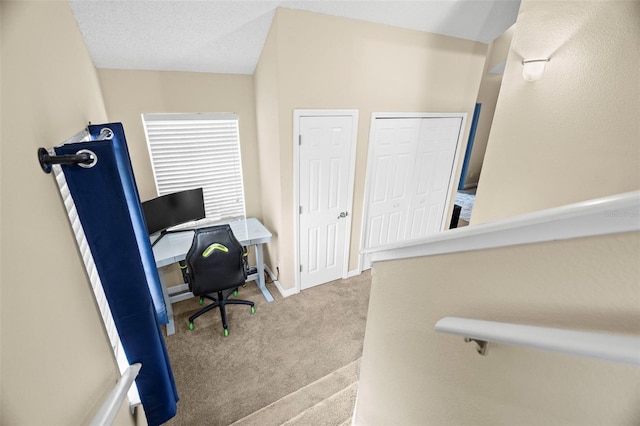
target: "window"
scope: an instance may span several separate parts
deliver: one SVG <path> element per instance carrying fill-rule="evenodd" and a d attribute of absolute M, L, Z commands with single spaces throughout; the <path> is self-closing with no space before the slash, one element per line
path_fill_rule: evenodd
<path fill-rule="evenodd" d="M 208 221 L 231 221 L 245 217 L 244 197 L 239 139 L 238 118 L 236 114 L 226 113 L 203 113 L 199 114 L 143 114 L 142 118 L 148 145 L 158 196 L 179 191 L 202 187 L 204 195 L 206 217 Z"/>

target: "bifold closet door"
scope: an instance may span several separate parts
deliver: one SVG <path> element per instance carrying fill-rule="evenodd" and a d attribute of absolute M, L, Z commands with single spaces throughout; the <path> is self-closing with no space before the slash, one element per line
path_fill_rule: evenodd
<path fill-rule="evenodd" d="M 460 115 L 449 117 L 417 118 L 376 118 L 373 127 L 367 183 L 367 200 L 365 224 L 365 249 L 422 237 L 442 230 L 454 171 L 454 162 L 463 121 Z"/>
<path fill-rule="evenodd" d="M 373 247 L 396 242 L 404 239 L 410 201 L 411 182 L 417 146 L 421 129 L 422 118 L 409 118 L 407 119 L 376 119 L 371 166 L 367 225 L 366 242 L 365 247 Z"/>
<path fill-rule="evenodd" d="M 443 230 L 447 203 L 447 199 L 454 170 L 454 162 L 458 139 L 461 128 L 462 118 L 454 117 L 450 118 L 423 118 L 415 158 L 415 163 L 409 191 L 410 201 L 408 209 L 408 220 L 405 239 L 411 239 L 420 238 Z"/>

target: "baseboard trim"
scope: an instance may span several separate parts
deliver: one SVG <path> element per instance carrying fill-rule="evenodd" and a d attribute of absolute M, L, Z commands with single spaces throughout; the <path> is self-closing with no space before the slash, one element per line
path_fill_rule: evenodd
<path fill-rule="evenodd" d="M 356 270 L 348 271 L 347 276 L 347 278 L 351 278 L 359 275 L 363 272 L 362 271 L 358 269 L 354 269 Z"/>
<path fill-rule="evenodd" d="M 277 278 L 266 264 L 264 266 L 265 270 L 276 287 L 282 296 L 283 297 L 285 298 L 298 293 L 298 292 L 295 288 L 284 290 Z"/>

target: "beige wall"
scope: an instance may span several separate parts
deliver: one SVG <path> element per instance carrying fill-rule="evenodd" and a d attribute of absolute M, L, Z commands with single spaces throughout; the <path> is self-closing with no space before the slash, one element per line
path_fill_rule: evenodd
<path fill-rule="evenodd" d="M 473 343 L 465 344 L 462 337 L 434 332 L 434 324 L 444 316 L 451 316 L 610 333 L 640 334 L 640 264 L 636 261 L 640 247 L 640 232 L 378 263 L 373 266 L 372 287 L 358 392 L 356 425 L 637 425 L 640 421 L 639 393 L 640 371 L 637 367 L 500 344 L 489 344 L 487 357 L 478 356 Z"/>
<path fill-rule="evenodd" d="M 433 332 L 434 322 L 447 315 L 499 321 L 617 333 L 640 334 L 640 263 L 640 232 L 388 262 L 374 263 L 372 288 L 361 371 L 356 424 L 484 424 L 535 425 L 638 424 L 640 420 L 638 405 L 640 372 L 634 367 L 503 345 L 490 345 L 487 358 L 476 355 L 473 345 L 463 343 L 462 338 Z M 640 2 L 543 2 L 523 0 L 497 104 L 472 220 L 479 222 L 639 188 L 639 154 L 638 122 L 640 97 L 639 60 Z M 536 83 L 525 82 L 521 76 L 521 59 L 551 55 L 545 76 Z"/>
<path fill-rule="evenodd" d="M 277 46 L 268 53 L 263 52 L 256 76 L 256 80 L 264 63 L 277 62 L 277 105 L 279 109 L 279 129 L 271 134 L 275 136 L 279 131 L 280 177 L 281 199 L 263 200 L 263 209 L 280 210 L 282 226 L 274 231 L 280 240 L 278 246 L 269 248 L 277 251 L 280 281 L 284 288 L 294 288 L 295 267 L 294 261 L 293 196 L 293 109 L 359 109 L 359 118 L 352 230 L 349 270 L 357 270 L 360 241 L 362 208 L 371 112 L 466 112 L 471 116 L 478 91 L 487 45 L 442 36 L 296 10 L 282 9 L 277 10 L 277 19 L 272 25 L 271 32 Z"/>
<path fill-rule="evenodd" d="M 523 213 L 638 189 L 640 185 L 640 46 L 640 1 L 584 1 L 538 2 L 524 0 L 522 4 L 513 41 L 507 62 L 472 216 L 472 223 L 478 223 Z M 551 57 L 542 79 L 534 83 L 523 80 L 521 60 L 539 57 Z"/>
<path fill-rule="evenodd" d="M 84 423 L 91 418 L 119 375 L 68 220 L 53 177 L 43 173 L 36 159 L 36 148 L 43 146 L 49 148 L 71 137 L 88 123 L 105 121 L 107 117 L 95 69 L 67 2 L 1 2 L 2 80 L 1 118 L 2 122 L 1 193 L 1 328 L 1 424 L 31 424 L 64 425 Z M 124 408 L 117 419 L 122 424 L 134 424 Z"/>
<path fill-rule="evenodd" d="M 279 125 L 280 121 L 278 95 L 279 90 L 277 49 L 278 43 L 277 25 L 278 19 L 277 13 L 274 18 L 259 60 L 254 73 L 254 80 L 256 111 L 257 134 L 259 142 L 258 147 L 260 177 L 262 193 L 260 198 L 262 205 L 262 217 L 264 225 L 273 233 L 272 240 L 265 250 L 265 259 L 272 269 L 273 273 L 278 274 L 279 257 L 277 257 L 280 240 L 278 230 L 282 229 L 281 205 L 282 193 L 281 187 L 280 138 Z"/>
<path fill-rule="evenodd" d="M 494 115 L 496 105 L 502 81 L 502 73 L 491 73 L 488 71 L 505 63 L 515 29 L 515 25 L 506 31 L 492 43 L 490 45 L 483 76 L 478 93 L 477 103 L 481 103 L 481 109 L 479 117 L 470 160 L 467 171 L 467 176 L 465 180 L 466 185 L 477 185 L 481 171 Z"/>
<path fill-rule="evenodd" d="M 177 72 L 116 70 L 100 69 L 98 74 L 110 121 L 122 122 L 124 126 L 133 166 L 140 194 L 143 201 L 157 196 L 149 155 L 141 119 L 141 113 L 225 112 L 234 112 L 239 114 L 239 125 L 247 217 L 261 217 L 261 185 L 260 185 L 254 99 L 253 77 L 249 75 L 241 75 Z"/>
<path fill-rule="evenodd" d="M 481 104 L 481 108 L 477 126 L 470 160 L 468 164 L 467 175 L 465 181 L 465 186 L 477 185 L 482 169 L 483 162 L 492 122 L 494 112 L 502 79 L 502 74 L 497 74 L 485 73 L 480 86 L 478 94 L 477 102 Z"/>
<path fill-rule="evenodd" d="M 515 31 L 516 25 L 514 24 L 494 40 L 491 44 L 491 51 L 487 60 L 487 70 L 491 70 L 503 68 L 506 64 L 506 62 Z"/>
<path fill-rule="evenodd" d="M 2 139 L 3 135 L 2 130 L 2 120 L 3 118 L 1 113 L 2 107 L 1 100 L 0 103 L 0 423 L 4 417 L 3 418 L 2 389 L 1 383 L 2 381 L 2 307 L 2 256 L 1 241 L 3 240 L 2 229 L 2 185 L 3 180 L 2 165 Z M 2 4 L 0 1 L 0 100 L 3 99 L 2 96 L 2 49 L 1 51 L 3 33 L 2 28 L 3 19 L 1 19 L 2 11 Z"/>
<path fill-rule="evenodd" d="M 239 127 L 245 196 L 245 205 L 247 217 L 255 217 L 262 219 L 261 201 L 262 195 L 259 169 L 253 77 L 249 75 L 238 75 L 205 73 L 98 69 L 98 75 L 108 115 L 110 121 L 123 123 L 138 188 L 143 201 L 156 197 L 157 195 L 141 114 L 145 113 L 234 112 L 239 115 Z M 182 276 L 176 263 L 162 268 L 163 278 L 169 282 L 182 282 Z"/>

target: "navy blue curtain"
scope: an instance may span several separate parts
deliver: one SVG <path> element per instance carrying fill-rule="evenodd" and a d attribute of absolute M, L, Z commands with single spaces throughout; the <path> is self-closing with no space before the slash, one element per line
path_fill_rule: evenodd
<path fill-rule="evenodd" d="M 55 148 L 56 155 L 73 154 L 84 148 L 95 153 L 98 159 L 94 167 L 86 168 L 76 165 L 63 165 L 62 169 L 73 199 L 112 313 L 125 353 L 130 364 L 140 362 L 142 366 L 136 382 L 149 425 L 160 425 L 175 416 L 178 397 L 173 375 L 160 324 L 167 323 L 167 315 L 158 274 L 146 228 L 123 129 L 121 123 L 89 126 L 89 132 L 95 139 L 105 127 L 114 132 L 111 139 L 66 144 Z"/>

